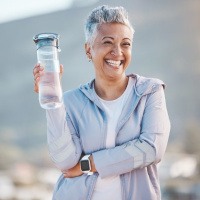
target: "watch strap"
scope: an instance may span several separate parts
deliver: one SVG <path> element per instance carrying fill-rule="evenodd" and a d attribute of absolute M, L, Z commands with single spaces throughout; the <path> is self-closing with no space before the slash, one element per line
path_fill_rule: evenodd
<path fill-rule="evenodd" d="M 81 160 L 88 160 L 90 155 L 91 154 L 83 156 Z"/>

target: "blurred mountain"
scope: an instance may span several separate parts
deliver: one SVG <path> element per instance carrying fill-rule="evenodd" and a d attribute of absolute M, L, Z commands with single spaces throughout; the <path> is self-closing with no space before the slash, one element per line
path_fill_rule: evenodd
<path fill-rule="evenodd" d="M 133 59 L 131 65 L 128 70 L 128 73 L 133 72 L 144 76 L 161 78 L 167 85 L 166 96 L 169 113 L 171 119 L 172 127 L 170 142 L 181 142 L 186 134 L 187 127 L 192 123 L 198 124 L 200 119 L 200 96 L 198 90 L 200 83 L 200 61 L 199 57 L 200 51 L 200 2 L 197 0 L 190 1 L 186 0 L 163 1 L 113 0 L 108 1 L 104 0 L 100 1 L 91 0 L 89 4 L 81 5 L 80 1 L 76 0 L 72 8 L 66 10 L 2 24 L 0 24 L 0 45 L 2 49 L 0 55 L 0 93 L 1 97 L 0 116 L 0 149 L 2 153 L 0 156 L 0 166 L 7 162 L 14 162 L 18 159 L 27 159 L 31 161 L 40 162 L 43 158 L 37 151 L 46 152 L 46 122 L 44 110 L 40 108 L 38 101 L 38 95 L 33 92 L 33 81 L 32 70 L 37 61 L 36 56 L 36 48 L 32 39 L 35 34 L 43 32 L 54 32 L 60 34 L 60 45 L 61 49 L 60 58 L 60 62 L 64 65 L 65 71 L 62 82 L 64 90 L 72 89 L 90 80 L 94 76 L 92 64 L 88 62 L 84 52 L 84 35 L 83 28 L 85 19 L 89 12 L 95 7 L 102 4 L 117 5 L 122 5 L 128 10 L 130 18 L 135 28 L 135 35 L 133 49 Z"/>

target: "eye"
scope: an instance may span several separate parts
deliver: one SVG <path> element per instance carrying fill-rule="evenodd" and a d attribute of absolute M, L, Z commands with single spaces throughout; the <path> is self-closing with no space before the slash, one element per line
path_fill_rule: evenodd
<path fill-rule="evenodd" d="M 103 44 L 112 44 L 112 42 L 110 41 L 104 41 Z"/>
<path fill-rule="evenodd" d="M 131 45 L 131 43 L 127 42 L 124 42 L 122 45 L 126 47 L 132 46 Z"/>

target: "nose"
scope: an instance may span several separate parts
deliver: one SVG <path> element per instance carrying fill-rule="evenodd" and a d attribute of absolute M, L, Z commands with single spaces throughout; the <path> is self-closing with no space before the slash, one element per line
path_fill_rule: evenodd
<path fill-rule="evenodd" d="M 111 51 L 111 55 L 116 56 L 118 56 L 122 55 L 122 50 L 120 46 L 121 45 L 115 45 Z"/>

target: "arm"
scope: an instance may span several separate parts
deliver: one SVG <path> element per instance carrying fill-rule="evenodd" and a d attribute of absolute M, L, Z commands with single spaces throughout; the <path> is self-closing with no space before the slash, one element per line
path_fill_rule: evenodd
<path fill-rule="evenodd" d="M 59 169 L 64 170 L 69 169 L 75 166 L 79 161 L 82 152 L 80 142 L 78 137 L 77 136 L 74 128 L 69 117 L 67 116 L 66 115 L 66 111 L 64 105 L 62 105 L 62 107 L 52 110 L 46 110 L 47 126 L 47 139 L 50 156 L 52 160 Z"/>
<path fill-rule="evenodd" d="M 107 149 L 96 152 L 92 154 L 94 161 L 95 167 L 99 174 L 103 178 L 109 176 L 122 174 L 133 170 L 139 168 L 141 168 L 160 161 L 164 153 L 166 148 L 169 135 L 170 128 L 170 124 L 166 107 L 165 98 L 164 94 L 163 87 L 160 87 L 160 89 L 154 93 L 150 94 L 148 98 L 142 120 L 140 137 L 136 139 L 130 141 L 124 144 L 111 149 Z"/>
<path fill-rule="evenodd" d="M 81 153 L 81 148 L 80 144 L 79 139 L 76 134 L 76 132 L 69 117 L 67 116 L 66 115 L 66 111 L 64 105 L 61 105 L 63 106 L 54 110 L 46 110 L 47 126 L 47 139 L 49 151 L 51 158 L 57 167 L 61 169 L 61 170 L 65 169 L 69 169 L 75 166 L 79 160 Z M 39 65 L 41 64 L 36 64 L 33 70 L 34 80 L 34 90 L 37 94 L 39 91 L 39 87 L 38 87 L 40 79 L 40 76 L 42 76 L 44 72 L 44 68 Z M 60 77 L 61 79 L 64 69 L 62 65 L 60 65 Z"/>
<path fill-rule="evenodd" d="M 148 100 L 146 106 L 143 117 L 140 137 L 125 143 L 124 144 L 111 149 L 107 149 L 96 152 L 91 155 L 89 159 L 90 159 L 92 168 L 92 172 L 98 172 L 101 177 L 105 177 L 120 174 L 126 173 L 138 168 L 141 168 L 160 161 L 165 151 L 169 135 L 170 125 L 167 111 L 166 106 L 164 92 L 162 86 L 158 91 L 150 95 Z M 75 167 L 69 170 L 63 171 L 64 176 L 69 178 L 78 176 L 82 175 L 79 162 Z"/>

